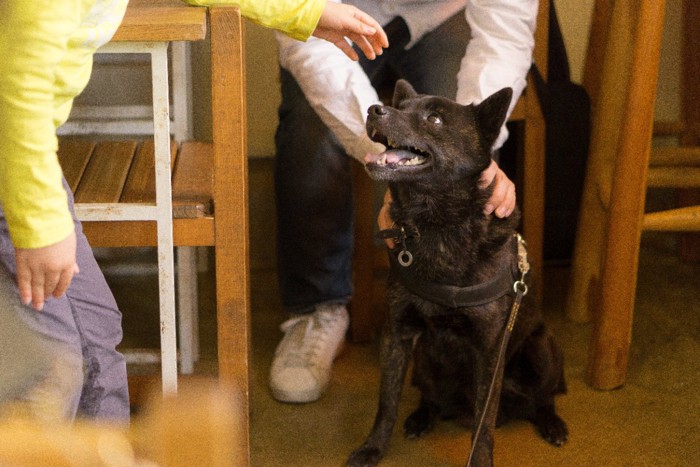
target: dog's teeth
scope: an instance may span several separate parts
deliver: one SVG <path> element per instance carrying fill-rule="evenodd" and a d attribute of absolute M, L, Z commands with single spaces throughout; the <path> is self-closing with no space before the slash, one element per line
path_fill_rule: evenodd
<path fill-rule="evenodd" d="M 376 137 L 377 131 L 376 129 L 373 129 L 370 135 L 371 140 L 372 139 L 374 139 L 375 135 Z"/>
<path fill-rule="evenodd" d="M 421 156 L 417 156 L 412 158 L 411 159 L 404 162 L 406 166 L 407 165 L 419 165 L 425 162 L 425 158 Z"/>

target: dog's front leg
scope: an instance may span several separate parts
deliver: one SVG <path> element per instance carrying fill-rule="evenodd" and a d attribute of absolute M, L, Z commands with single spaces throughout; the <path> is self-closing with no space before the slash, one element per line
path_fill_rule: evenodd
<path fill-rule="evenodd" d="M 398 406 L 414 339 L 402 335 L 395 329 L 389 329 L 383 335 L 380 351 L 381 375 L 379 405 L 372 430 L 363 445 L 353 452 L 347 461 L 347 465 L 352 467 L 367 466 L 375 466 L 384 454 L 389 443 L 392 432 L 397 419 Z"/>
<path fill-rule="evenodd" d="M 476 380 L 475 415 L 472 430 L 472 454 L 467 463 L 467 467 L 489 467 L 493 466 L 494 433 L 500 399 L 504 369 L 504 365 L 498 365 L 498 347 L 493 345 L 493 349 L 486 350 L 481 357 L 476 359 Z M 493 388 L 489 391 L 493 379 Z"/>

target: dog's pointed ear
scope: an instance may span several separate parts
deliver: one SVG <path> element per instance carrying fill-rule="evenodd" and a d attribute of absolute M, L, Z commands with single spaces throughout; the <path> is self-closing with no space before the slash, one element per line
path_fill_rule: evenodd
<path fill-rule="evenodd" d="M 507 113 L 513 94 L 512 89 L 508 87 L 500 90 L 488 97 L 475 107 L 476 117 L 479 127 L 481 133 L 491 146 L 498 136 L 501 128 L 506 118 Z"/>
<path fill-rule="evenodd" d="M 392 102 L 392 106 L 396 108 L 400 102 L 407 98 L 413 97 L 417 95 L 417 93 L 414 89 L 409 82 L 403 79 L 399 79 L 396 83 L 393 97 Z"/>

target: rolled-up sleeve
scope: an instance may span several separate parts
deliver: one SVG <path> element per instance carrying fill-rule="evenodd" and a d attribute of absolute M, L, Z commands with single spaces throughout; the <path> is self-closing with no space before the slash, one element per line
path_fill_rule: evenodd
<path fill-rule="evenodd" d="M 466 8 L 466 16 L 472 35 L 458 75 L 458 86 L 457 101 L 463 104 L 478 103 L 495 92 L 505 87 L 511 87 L 513 91 L 513 99 L 509 111 L 509 115 L 526 86 L 526 77 L 531 65 L 538 6 L 538 0 L 468 0 Z M 499 148 L 507 138 L 507 131 L 504 127 L 494 146 Z"/>
<path fill-rule="evenodd" d="M 305 41 L 311 36 L 317 25 L 326 4 L 326 0 L 281 0 L 277 1 L 263 0 L 184 0 L 187 4 L 199 6 L 210 6 L 214 4 L 227 4 L 239 7 L 243 16 L 260 25 L 278 30 L 297 40 Z"/>
<path fill-rule="evenodd" d="M 379 153 L 384 147 L 371 141 L 366 134 L 365 125 L 367 109 L 372 105 L 379 102 L 378 96 L 367 76 L 358 63 L 350 60 L 331 43 L 314 38 L 304 43 L 297 42 L 278 34 L 281 66 L 287 70 L 294 76 L 310 104 L 324 123 L 334 134 L 348 154 L 361 161 L 367 152 Z"/>

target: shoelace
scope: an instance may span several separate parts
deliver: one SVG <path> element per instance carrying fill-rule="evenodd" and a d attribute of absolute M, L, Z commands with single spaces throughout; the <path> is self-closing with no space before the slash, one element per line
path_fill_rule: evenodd
<path fill-rule="evenodd" d="M 308 367 L 313 366 L 322 344 L 326 339 L 328 330 L 335 320 L 335 316 L 325 313 L 298 316 L 287 320 L 280 325 L 280 329 L 285 333 L 300 323 L 306 322 L 303 337 L 302 335 L 301 346 L 293 346 L 286 352 L 285 367 Z"/>

